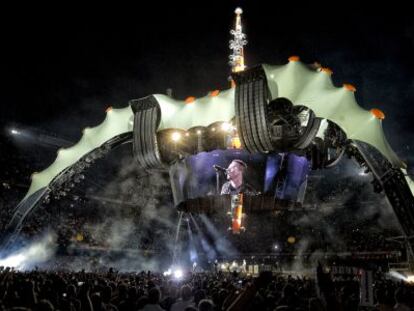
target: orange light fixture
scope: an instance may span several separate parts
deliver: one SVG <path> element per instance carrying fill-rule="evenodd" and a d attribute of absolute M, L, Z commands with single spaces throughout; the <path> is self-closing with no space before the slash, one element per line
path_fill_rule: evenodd
<path fill-rule="evenodd" d="M 385 119 L 385 115 L 380 109 L 374 108 L 369 111 L 376 117 L 376 118 L 381 120 Z"/>
<path fill-rule="evenodd" d="M 190 96 L 185 99 L 185 103 L 188 104 L 192 103 L 197 99 L 193 96 Z"/>
<path fill-rule="evenodd" d="M 287 59 L 291 62 L 296 62 L 300 61 L 300 57 L 298 56 L 291 56 Z"/>
<path fill-rule="evenodd" d="M 347 83 L 343 84 L 343 87 L 347 90 L 352 92 L 356 92 L 356 88 L 351 84 L 345 84 Z"/>
<path fill-rule="evenodd" d="M 320 67 L 320 72 L 327 73 L 325 74 L 332 75 L 333 73 L 333 72 L 330 68 L 326 67 L 322 67 L 321 69 Z"/>
<path fill-rule="evenodd" d="M 211 91 L 209 95 L 212 97 L 215 97 L 219 95 L 220 91 L 218 90 L 213 90 L 215 91 Z"/>

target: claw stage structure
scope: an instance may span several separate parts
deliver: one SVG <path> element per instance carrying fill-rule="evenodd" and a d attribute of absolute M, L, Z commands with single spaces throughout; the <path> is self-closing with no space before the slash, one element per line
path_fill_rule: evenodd
<path fill-rule="evenodd" d="M 330 69 L 305 65 L 295 56 L 290 58 L 287 64 L 276 66 L 263 64 L 249 69 L 232 73 L 234 87 L 221 91 L 214 91 L 201 98 L 190 97 L 185 100 L 177 100 L 168 96 L 159 94 L 131 100 L 128 106 L 122 109 L 107 109 L 106 119 L 99 126 L 85 129 L 79 142 L 69 148 L 59 150 L 55 161 L 45 170 L 33 174 L 30 187 L 26 195 L 18 205 L 2 237 L 2 248 L 7 249 L 12 245 L 22 226 L 27 215 L 53 195 L 62 191 L 67 191 L 68 185 L 90 166 L 92 162 L 122 144 L 132 144 L 134 155 L 139 165 L 145 169 L 163 168 L 168 169 L 177 159 L 207 151 L 226 148 L 223 142 L 223 132 L 213 130 L 227 123 L 235 124 L 236 138 L 240 140 L 241 148 L 249 152 L 266 154 L 282 152 L 290 152 L 306 155 L 310 161 L 312 170 L 334 166 L 344 154 L 354 158 L 368 171 L 372 173 L 374 190 L 378 192 L 384 191 L 393 209 L 412 252 L 414 245 L 414 183 L 407 174 L 406 166 L 393 151 L 385 138 L 382 127 L 384 115 L 379 109 L 366 110 L 359 106 L 354 97 L 355 88 L 347 83 L 340 87 L 335 87 L 332 82 Z M 202 205 L 190 206 L 185 207 L 193 212 L 206 212 Z M 171 135 L 181 140 L 171 149 Z"/>

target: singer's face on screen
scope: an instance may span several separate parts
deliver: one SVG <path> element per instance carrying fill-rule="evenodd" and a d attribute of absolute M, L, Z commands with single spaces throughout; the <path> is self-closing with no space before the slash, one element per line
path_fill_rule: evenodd
<path fill-rule="evenodd" d="M 227 169 L 227 178 L 228 180 L 232 180 L 240 178 L 242 178 L 243 174 L 244 166 L 236 162 L 231 162 Z"/>

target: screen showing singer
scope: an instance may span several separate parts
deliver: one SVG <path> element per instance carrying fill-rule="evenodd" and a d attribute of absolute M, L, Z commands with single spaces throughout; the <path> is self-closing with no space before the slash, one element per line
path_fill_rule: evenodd
<path fill-rule="evenodd" d="M 245 175 L 247 168 L 247 164 L 243 161 L 239 159 L 234 159 L 229 165 L 225 171 L 227 182 L 224 183 L 221 189 L 221 195 L 228 194 L 232 195 L 242 193 L 249 195 L 257 195 L 259 194 L 250 184 L 245 181 Z"/>
<path fill-rule="evenodd" d="M 172 165 L 169 172 L 175 206 L 187 200 L 220 195 L 231 195 L 241 193 L 251 196 L 259 195 L 272 196 L 276 199 L 295 201 L 302 201 L 304 191 L 306 187 L 306 179 L 309 169 L 309 162 L 304 156 L 296 155 L 292 153 L 282 154 L 275 153 L 269 154 L 250 153 L 245 150 L 233 149 L 215 150 L 208 152 L 204 152 L 184 158 Z"/>

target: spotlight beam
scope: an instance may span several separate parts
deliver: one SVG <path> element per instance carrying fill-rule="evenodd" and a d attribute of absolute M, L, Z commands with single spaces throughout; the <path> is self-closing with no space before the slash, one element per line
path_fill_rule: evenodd
<path fill-rule="evenodd" d="M 9 134 L 15 137 L 19 137 L 19 139 L 25 139 L 32 143 L 43 145 L 51 147 L 57 147 L 59 148 L 64 147 L 68 147 L 74 144 L 74 142 L 51 134 L 37 128 L 30 127 L 24 126 L 13 126 L 8 129 Z"/>

